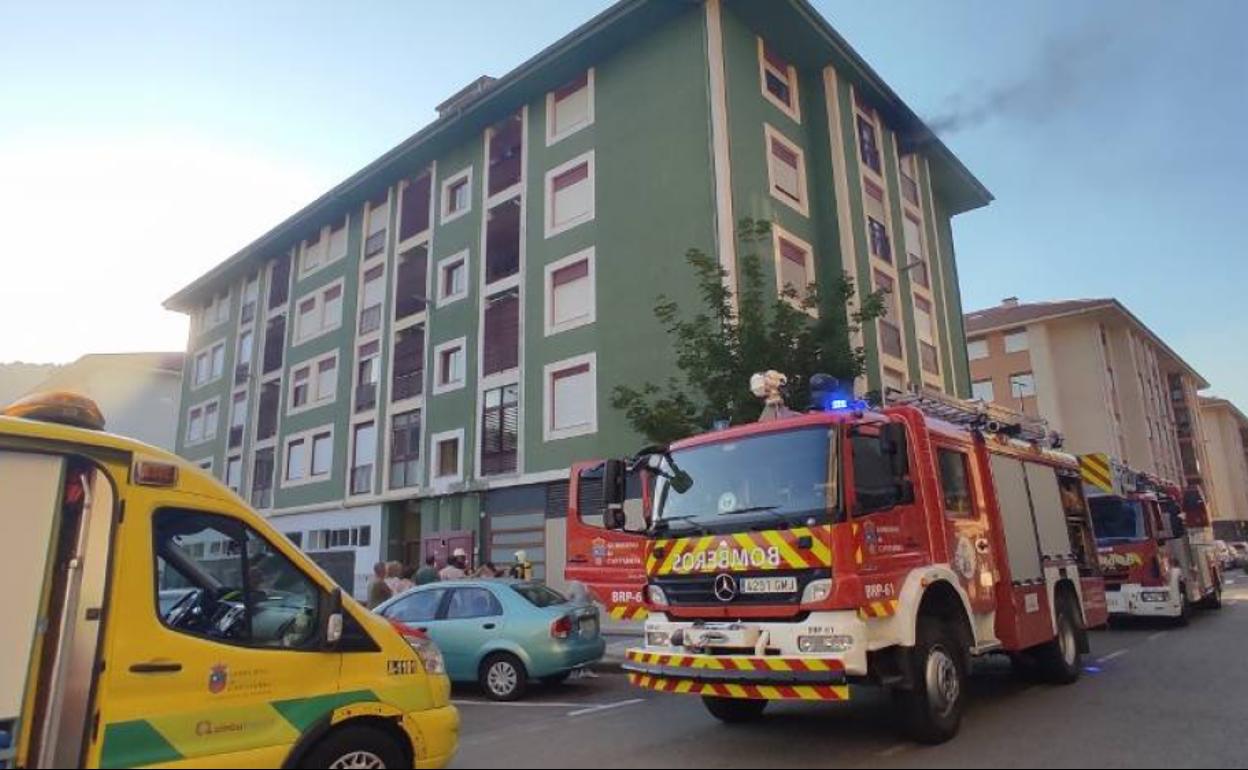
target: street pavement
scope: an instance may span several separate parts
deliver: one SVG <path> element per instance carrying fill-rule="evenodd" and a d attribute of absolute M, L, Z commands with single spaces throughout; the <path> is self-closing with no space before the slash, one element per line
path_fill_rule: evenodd
<path fill-rule="evenodd" d="M 519 704 L 489 704 L 470 688 L 456 691 L 464 728 L 455 768 L 761 767 L 1098 767 L 1245 767 L 1248 758 L 1248 576 L 1232 574 L 1223 611 L 1199 613 L 1187 629 L 1161 623 L 1135 623 L 1092 634 L 1093 653 L 1085 658 L 1086 676 L 1069 688 L 1027 684 L 1014 678 L 1005 659 L 990 658 L 977 664 L 971 683 L 971 698 L 960 736 L 943 746 L 923 747 L 899 738 L 887 697 L 870 688 L 855 688 L 851 704 L 773 704 L 759 724 L 727 727 L 710 718 L 696 698 L 649 693 L 630 687 L 623 674 L 607 666 L 596 679 L 576 679 L 561 687 L 536 689 Z"/>

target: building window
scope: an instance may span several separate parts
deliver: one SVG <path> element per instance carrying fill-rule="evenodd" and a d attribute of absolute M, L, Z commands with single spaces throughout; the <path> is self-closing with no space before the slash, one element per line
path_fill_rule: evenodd
<path fill-rule="evenodd" d="M 545 237 L 550 237 L 594 219 L 595 207 L 594 152 L 591 151 L 548 172 L 545 178 L 545 200 L 546 204 Z"/>
<path fill-rule="evenodd" d="M 482 376 L 488 376 L 516 369 L 519 365 L 520 303 L 518 288 L 514 288 L 489 297 L 486 301 L 486 306 L 483 312 L 482 355 Z"/>
<path fill-rule="evenodd" d="M 385 287 L 384 266 L 379 264 L 366 271 L 363 278 L 362 299 L 358 322 L 358 334 L 365 335 L 377 331 L 381 326 Z"/>
<path fill-rule="evenodd" d="M 455 430 L 433 435 L 432 439 L 434 468 L 433 473 L 435 481 L 444 483 L 462 480 L 462 452 L 463 430 Z"/>
<path fill-rule="evenodd" d="M 439 307 L 464 298 L 468 295 L 468 252 L 466 250 L 452 256 L 445 258 L 438 263 L 438 290 L 437 303 Z"/>
<path fill-rule="evenodd" d="M 395 414 L 391 422 L 390 467 L 389 485 L 391 489 L 414 487 L 418 484 L 421 440 L 421 411 L 417 409 Z"/>
<path fill-rule="evenodd" d="M 491 198 L 518 185 L 521 181 L 523 169 L 523 114 L 518 112 L 504 119 L 490 128 L 488 136 L 488 181 L 487 194 Z"/>
<path fill-rule="evenodd" d="M 968 358 L 971 360 L 981 360 L 989 357 L 989 350 L 987 341 L 984 339 L 976 339 L 972 340 L 968 340 L 967 348 Z"/>
<path fill-rule="evenodd" d="M 281 381 L 276 379 L 265 383 L 261 386 L 257 417 L 256 440 L 261 441 L 271 438 L 276 434 L 281 393 Z"/>
<path fill-rule="evenodd" d="M 340 280 L 303 297 L 298 301 L 295 321 L 294 340 L 295 344 L 299 344 L 327 333 L 340 327 L 342 319 L 342 307 L 343 282 Z"/>
<path fill-rule="evenodd" d="M 546 107 L 546 144 L 549 146 L 574 133 L 592 124 L 594 120 L 594 69 L 589 69 L 562 86 L 547 94 Z"/>
<path fill-rule="evenodd" d="M 892 259 L 891 244 L 887 229 L 883 223 L 872 217 L 868 217 L 868 225 L 871 254 L 886 262 L 891 263 Z"/>
<path fill-rule="evenodd" d="M 305 438 L 288 441 L 286 448 L 286 465 L 285 478 L 287 482 L 303 480 L 306 472 L 307 450 Z"/>
<path fill-rule="evenodd" d="M 521 199 L 517 197 L 505 201 L 488 210 L 487 214 L 485 252 L 486 283 L 490 284 L 519 273 L 520 264 L 521 240 Z"/>
<path fill-rule="evenodd" d="M 512 473 L 517 470 L 518 424 L 519 414 L 518 383 L 484 391 L 482 396 L 481 451 L 481 475 L 485 476 Z"/>
<path fill-rule="evenodd" d="M 242 478 L 242 459 L 238 456 L 233 456 L 226 459 L 225 471 L 223 480 L 225 484 L 229 489 L 237 494 L 241 492 Z"/>
<path fill-rule="evenodd" d="M 248 277 L 244 286 L 240 314 L 240 323 L 245 324 L 251 323 L 254 320 L 259 297 L 259 277 L 258 273 Z"/>
<path fill-rule="evenodd" d="M 332 434 L 328 432 L 315 434 L 312 438 L 312 450 L 310 474 L 313 477 L 325 476 L 329 474 L 332 468 L 332 457 L 333 451 Z"/>
<path fill-rule="evenodd" d="M 278 315 L 267 322 L 265 330 L 262 369 L 263 374 L 268 374 L 281 369 L 284 362 L 286 319 L 285 315 Z"/>
<path fill-rule="evenodd" d="M 253 507 L 263 509 L 272 507 L 273 500 L 274 448 L 256 450 L 253 462 L 251 502 Z"/>
<path fill-rule="evenodd" d="M 376 452 L 376 426 L 372 421 L 355 426 L 353 438 L 353 452 L 350 479 L 350 491 L 352 495 L 368 494 L 372 493 L 373 488 Z"/>
<path fill-rule="evenodd" d="M 597 429 L 596 354 L 590 354 L 547 365 L 545 369 L 545 404 L 544 439 L 550 441 L 595 433 Z"/>
<path fill-rule="evenodd" d="M 923 242 L 920 222 L 907 214 L 903 220 L 906 253 L 910 259 L 906 267 L 910 270 L 913 281 L 918 285 L 925 288 L 930 288 L 930 280 Z"/>
<path fill-rule="evenodd" d="M 972 382 L 972 399 L 989 403 L 995 401 L 995 394 L 992 379 L 986 379 Z"/>
<path fill-rule="evenodd" d="M 901 392 L 905 392 L 905 376 L 901 373 L 891 368 L 885 367 L 883 370 L 883 386 L 886 391 Z"/>
<path fill-rule="evenodd" d="M 1021 398 L 1034 397 L 1036 393 L 1034 374 L 1031 372 L 1015 373 L 1010 376 L 1010 385 L 1012 398 Z"/>
<path fill-rule="evenodd" d="M 877 269 L 874 273 L 875 290 L 883 292 L 885 315 L 879 319 L 880 340 L 879 345 L 882 353 L 897 359 L 903 358 L 903 350 L 897 299 L 894 290 L 894 279 Z"/>
<path fill-rule="evenodd" d="M 545 268 L 545 334 L 550 335 L 595 322 L 596 313 L 596 293 L 594 275 L 595 250 L 591 248 L 556 261 Z"/>
<path fill-rule="evenodd" d="M 287 253 L 278 257 L 271 263 L 268 302 L 268 310 L 275 310 L 285 305 L 289 298 L 291 259 L 291 255 Z"/>
<path fill-rule="evenodd" d="M 254 333 L 250 328 L 240 334 L 236 351 L 234 383 L 240 385 L 246 382 L 250 375 L 252 358 L 254 347 Z"/>
<path fill-rule="evenodd" d="M 935 375 L 939 375 L 940 372 L 938 351 L 935 345 L 927 341 L 919 341 L 919 347 L 920 361 L 923 371 L 929 374 Z"/>
<path fill-rule="evenodd" d="M 284 477 L 288 485 L 324 480 L 331 474 L 333 457 L 333 430 L 328 428 L 316 429 L 287 438 Z"/>
<path fill-rule="evenodd" d="M 876 128 L 874 123 L 863 115 L 857 115 L 857 122 L 858 144 L 862 162 L 877 174 L 883 173 Z"/>
<path fill-rule="evenodd" d="M 445 224 L 458 218 L 469 212 L 471 207 L 472 169 L 469 167 L 443 181 L 441 196 L 441 222 Z"/>
<path fill-rule="evenodd" d="M 220 341 L 198 352 L 194 358 L 193 377 L 193 386 L 199 387 L 220 379 L 224 372 L 225 360 L 225 341 Z"/>
<path fill-rule="evenodd" d="M 806 175 L 803 150 L 769 125 L 764 127 L 767 146 L 769 185 L 772 196 L 804 215 L 808 214 Z"/>
<path fill-rule="evenodd" d="M 188 411 L 186 440 L 186 444 L 191 445 L 214 439 L 217 435 L 219 415 L 219 401 L 214 400 L 193 407 Z"/>
<path fill-rule="evenodd" d="M 336 352 L 315 360 L 296 366 L 292 370 L 289 414 L 325 404 L 335 400 L 338 375 L 338 357 Z"/>
<path fill-rule="evenodd" d="M 401 186 L 400 205 L 399 238 L 401 243 L 428 231 L 430 223 L 430 209 L 432 189 L 432 175 L 427 170 Z"/>
<path fill-rule="evenodd" d="M 404 252 L 400 255 L 397 269 L 395 307 L 395 319 L 401 320 L 425 311 L 428 302 L 427 295 L 427 282 L 429 249 L 427 245 L 420 245 Z"/>
<path fill-rule="evenodd" d="M 1006 353 L 1011 353 L 1027 351 L 1029 348 L 1028 332 L 1024 329 L 1011 332 L 1007 332 L 1004 336 L 1004 345 Z"/>
<path fill-rule="evenodd" d="M 912 154 L 899 157 L 900 185 L 903 199 L 912 205 L 917 207 L 921 206 L 918 185 L 916 181 L 917 177 L 917 156 Z"/>
<path fill-rule="evenodd" d="M 367 259 L 384 254 L 386 248 L 390 209 L 388 191 L 383 191 L 378 197 L 369 201 L 368 206 L 367 224 L 362 258 Z"/>
<path fill-rule="evenodd" d="M 333 226 L 324 226 L 314 234 L 303 240 L 300 246 L 300 275 L 305 276 L 346 256 L 347 240 L 347 223 L 345 218 Z"/>
<path fill-rule="evenodd" d="M 466 375 L 466 338 L 458 338 L 441 344 L 435 348 L 434 355 L 435 364 L 434 383 L 434 393 L 438 394 L 456 390 L 464 386 Z"/>
<path fill-rule="evenodd" d="M 425 329 L 423 324 L 407 328 L 398 332 L 395 339 L 394 356 L 392 367 L 392 392 L 391 397 L 395 402 L 419 396 L 423 393 L 423 372 L 425 353 Z"/>
<path fill-rule="evenodd" d="M 805 308 L 805 302 L 809 294 L 810 287 L 815 281 L 813 250 L 809 244 L 776 227 L 773 227 L 773 247 L 778 295 L 799 309 L 805 311 L 816 312 L 814 308 Z"/>
<path fill-rule="evenodd" d="M 243 437 L 247 414 L 248 402 L 247 392 L 245 390 L 236 393 L 232 396 L 229 435 L 228 433 L 228 447 L 232 449 L 240 447 L 243 442 Z"/>
<path fill-rule="evenodd" d="M 782 58 L 760 37 L 758 41 L 758 54 L 761 85 L 763 96 L 783 112 L 797 122 L 801 122 L 797 73 L 795 67 Z"/>
<path fill-rule="evenodd" d="M 230 310 L 230 294 L 228 290 L 215 296 L 200 310 L 198 329 L 201 334 L 229 320 Z"/>
<path fill-rule="evenodd" d="M 355 402 L 354 406 L 357 413 L 371 410 L 376 407 L 378 386 L 380 375 L 380 344 L 376 341 L 359 346 L 357 361 Z"/>
<path fill-rule="evenodd" d="M 922 340 L 935 341 L 935 329 L 931 303 L 923 297 L 914 297 L 915 325 L 918 336 Z"/>

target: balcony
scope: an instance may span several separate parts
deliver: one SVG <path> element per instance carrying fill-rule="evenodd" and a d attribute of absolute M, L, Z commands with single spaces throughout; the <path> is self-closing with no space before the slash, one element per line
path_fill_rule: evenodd
<path fill-rule="evenodd" d="M 373 382 L 365 382 L 358 385 L 355 398 L 355 412 L 358 413 L 370 410 L 375 408 L 377 400 L 377 383 Z"/>
<path fill-rule="evenodd" d="M 423 368 L 412 371 L 401 373 L 396 372 L 393 379 L 393 389 L 392 400 L 398 401 L 419 396 L 423 391 Z"/>

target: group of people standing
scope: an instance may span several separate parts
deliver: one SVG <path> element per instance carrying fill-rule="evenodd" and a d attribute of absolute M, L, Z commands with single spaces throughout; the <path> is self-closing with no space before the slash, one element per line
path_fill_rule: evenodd
<path fill-rule="evenodd" d="M 399 561 L 377 562 L 373 569 L 373 576 L 368 585 L 367 596 L 368 607 L 372 609 L 393 596 L 399 595 L 415 587 L 441 581 L 468 579 L 488 579 L 509 578 L 523 580 L 531 580 L 533 576 L 533 565 L 528 559 L 525 551 L 516 551 L 514 563 L 503 570 L 489 560 L 475 569 L 470 569 L 468 555 L 463 548 L 456 548 L 439 570 L 436 556 L 427 557 L 423 566 L 418 568 L 406 566 Z"/>

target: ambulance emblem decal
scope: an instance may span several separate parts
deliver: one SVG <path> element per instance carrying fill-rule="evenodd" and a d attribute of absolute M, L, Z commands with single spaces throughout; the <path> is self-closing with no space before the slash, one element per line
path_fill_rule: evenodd
<path fill-rule="evenodd" d="M 208 684 L 208 691 L 213 694 L 218 694 L 224 691 L 227 685 L 228 679 L 228 667 L 223 664 L 219 664 L 211 668 Z"/>

